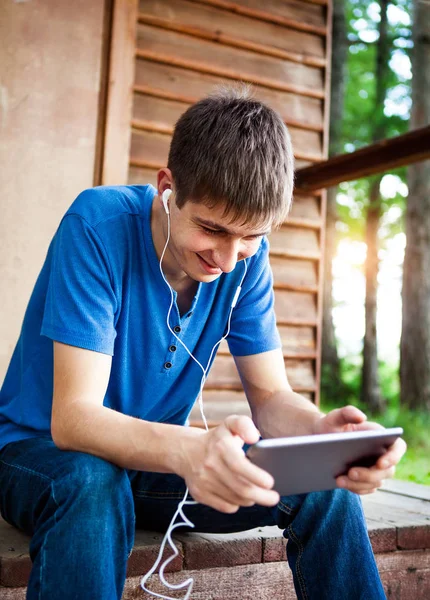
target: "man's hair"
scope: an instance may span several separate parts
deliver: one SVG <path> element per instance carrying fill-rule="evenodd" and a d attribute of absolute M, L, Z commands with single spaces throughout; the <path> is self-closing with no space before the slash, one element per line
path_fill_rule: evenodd
<path fill-rule="evenodd" d="M 294 159 L 289 133 L 281 117 L 271 108 L 252 98 L 248 87 L 239 88 L 225 87 L 192 105 L 179 119 L 175 128 L 169 154 L 168 162 L 176 187 L 176 203 L 180 209 L 188 201 L 205 204 L 210 207 L 220 204 L 225 204 L 225 215 L 242 224 L 269 224 L 277 226 L 285 220 L 291 204 L 294 173 Z"/>

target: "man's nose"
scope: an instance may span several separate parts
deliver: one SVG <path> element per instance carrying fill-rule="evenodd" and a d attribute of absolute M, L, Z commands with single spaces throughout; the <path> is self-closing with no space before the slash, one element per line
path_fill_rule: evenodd
<path fill-rule="evenodd" d="M 222 269 L 222 271 L 227 273 L 233 271 L 237 263 L 240 250 L 240 240 L 234 241 L 218 249 L 215 256 L 215 261 L 218 267 Z"/>

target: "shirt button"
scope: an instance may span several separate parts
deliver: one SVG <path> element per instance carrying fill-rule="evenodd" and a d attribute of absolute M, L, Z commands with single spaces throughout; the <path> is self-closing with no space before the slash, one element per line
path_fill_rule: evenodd
<path fill-rule="evenodd" d="M 174 328 L 174 332 L 177 333 L 181 332 L 181 327 L 179 326 L 175 326 Z"/>
<path fill-rule="evenodd" d="M 171 345 L 169 348 L 170 353 L 171 352 L 175 352 L 177 348 L 176 347 L 175 345 Z"/>
<path fill-rule="evenodd" d="M 169 369 L 172 367 L 172 363 L 171 362 L 167 362 L 164 364 L 164 368 Z"/>

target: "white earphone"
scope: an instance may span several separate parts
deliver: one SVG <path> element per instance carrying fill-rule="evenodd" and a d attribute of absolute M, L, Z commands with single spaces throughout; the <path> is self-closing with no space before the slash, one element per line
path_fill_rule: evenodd
<path fill-rule="evenodd" d="M 172 193 L 172 191 L 171 189 L 167 189 L 163 192 L 162 197 L 162 202 L 166 213 L 169 214 L 169 212 L 168 201 Z"/>

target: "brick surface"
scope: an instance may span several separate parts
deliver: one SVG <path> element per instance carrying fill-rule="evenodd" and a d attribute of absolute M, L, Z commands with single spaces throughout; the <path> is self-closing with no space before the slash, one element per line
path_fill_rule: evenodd
<path fill-rule="evenodd" d="M 383 573 L 381 577 L 388 600 L 429 600 L 430 596 L 430 570 L 424 571 L 408 572 L 402 571 L 394 573 L 391 572 Z"/>
<path fill-rule="evenodd" d="M 0 588 L 0 600 L 26 600 L 26 587 L 12 588 Z"/>
<path fill-rule="evenodd" d="M 10 525 L 0 518 L 0 586 L 15 587 L 26 586 L 31 568 L 31 563 L 29 555 L 29 544 L 30 538 L 26 535 L 18 531 Z"/>
<path fill-rule="evenodd" d="M 226 535 L 216 534 L 185 534 L 178 536 L 182 543 L 184 550 L 184 567 L 187 569 L 202 569 L 218 567 L 230 567 L 240 565 L 254 564 L 262 562 L 262 540 L 260 530 L 253 530 L 245 532 L 235 533 Z"/>
<path fill-rule="evenodd" d="M 179 555 L 166 569 L 167 577 L 174 582 L 184 581 L 190 574 L 196 578 L 192 600 L 261 600 L 289 600 L 295 598 L 291 575 L 285 559 L 285 549 L 286 541 L 277 527 L 265 527 L 237 534 L 221 535 L 189 534 L 180 536 L 177 541 Z M 364 499 L 364 505 L 370 537 L 387 594 L 388 600 L 430 600 L 430 504 L 425 486 L 417 486 L 413 489 L 403 482 L 398 491 L 381 492 Z M 25 587 L 31 567 L 28 551 L 30 538 L 16 530 L 0 519 L 0 600 L 25 600 Z M 128 564 L 128 577 L 124 600 L 144 599 L 143 591 L 139 587 L 141 575 L 151 568 L 157 556 L 162 536 L 156 533 L 137 531 L 134 549 Z M 158 575 L 152 578 L 155 586 L 159 586 Z M 169 548 L 164 555 L 172 555 Z M 181 599 L 184 595 L 183 591 L 178 594 Z"/>
<path fill-rule="evenodd" d="M 430 570 L 430 549 L 428 550 L 412 550 L 383 553 L 376 555 L 376 559 L 379 572 L 382 573 L 388 571 L 392 572 L 401 571 L 407 571 L 412 572 L 415 570 Z"/>
<path fill-rule="evenodd" d="M 192 571 L 188 570 L 173 574 L 167 579 L 171 583 L 176 584 L 185 580 L 190 577 L 194 578 L 193 592 L 191 596 L 192 600 L 296 600 L 291 573 L 286 563 L 258 564 L 225 568 L 218 568 Z M 127 581 L 122 600 L 153 600 L 152 596 L 143 592 L 140 586 L 140 578 L 134 578 Z M 158 576 L 154 576 L 150 582 L 149 589 L 173 597 L 184 598 L 184 591 L 178 594 L 170 591 L 166 594 L 167 590 L 160 584 Z"/>
<path fill-rule="evenodd" d="M 373 552 L 376 553 L 393 551 L 397 549 L 397 530 L 394 525 L 386 524 L 368 519 L 368 530 L 369 536 L 372 546 Z"/>
<path fill-rule="evenodd" d="M 430 548 L 430 524 L 423 526 L 424 525 L 398 528 L 397 537 L 397 544 L 399 548 L 404 549 Z"/>
<path fill-rule="evenodd" d="M 135 536 L 135 542 L 132 554 L 129 558 L 127 566 L 127 576 L 130 577 L 143 574 L 150 570 L 157 559 L 163 536 L 157 533 L 137 530 Z M 181 542 L 176 541 L 176 547 L 179 553 L 177 557 L 170 562 L 166 567 L 165 572 L 177 571 L 183 569 L 183 558 L 184 554 Z M 162 564 L 167 557 L 173 556 L 173 552 L 168 544 L 163 553 Z"/>
<path fill-rule="evenodd" d="M 282 532 L 277 526 L 273 527 L 267 527 L 262 529 L 263 541 L 263 562 L 271 562 L 286 561 L 286 548 L 287 540 L 283 537 Z"/>

